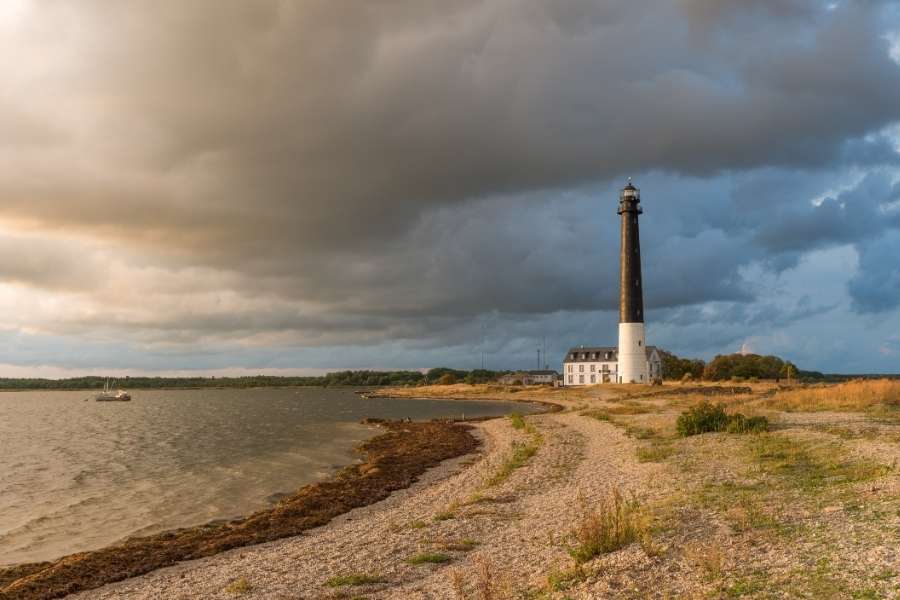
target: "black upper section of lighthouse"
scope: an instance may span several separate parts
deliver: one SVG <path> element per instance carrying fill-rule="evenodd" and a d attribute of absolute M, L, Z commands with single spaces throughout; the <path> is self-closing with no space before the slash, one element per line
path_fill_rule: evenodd
<path fill-rule="evenodd" d="M 642 212 L 640 205 L 640 190 L 632 185 L 630 180 L 620 193 L 618 213 L 621 217 L 620 285 L 620 323 L 644 323 L 642 288 L 641 261 L 638 217 Z"/>

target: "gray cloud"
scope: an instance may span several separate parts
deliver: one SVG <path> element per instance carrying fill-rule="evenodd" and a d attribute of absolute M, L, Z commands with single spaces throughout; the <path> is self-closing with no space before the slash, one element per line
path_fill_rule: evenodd
<path fill-rule="evenodd" d="M 626 174 L 642 175 L 650 184 L 645 234 L 648 307 L 662 311 L 712 301 L 749 304 L 761 293 L 743 271 L 759 263 L 783 272 L 811 250 L 874 239 L 896 225 L 877 211 L 895 196 L 883 176 L 812 206 L 827 171 L 897 165 L 898 156 L 885 128 L 900 118 L 900 68 L 889 58 L 883 7 L 875 2 L 843 2 L 834 10 L 806 0 L 758 3 L 687 0 L 654 3 L 473 0 L 452 3 L 392 1 L 364 7 L 331 3 L 196 1 L 146 3 L 39 4 L 4 40 L 5 72 L 17 95 L 0 101 L 3 171 L 0 181 L 0 226 L 25 233 L 0 247 L 0 254 L 25 258 L 0 264 L 0 281 L 53 292 L 68 309 L 32 302 L 11 327 L 112 339 L 124 333 L 138 344 L 179 344 L 233 340 L 252 346 L 406 343 L 463 344 L 474 334 L 468 323 L 493 312 L 532 315 L 579 314 L 616 307 L 614 183 Z M 851 287 L 861 311 L 877 305 L 874 264 L 860 245 L 862 276 Z"/>

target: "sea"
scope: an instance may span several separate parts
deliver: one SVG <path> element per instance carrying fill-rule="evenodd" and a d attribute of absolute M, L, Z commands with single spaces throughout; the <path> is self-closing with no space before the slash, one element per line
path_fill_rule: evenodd
<path fill-rule="evenodd" d="M 362 397 L 351 389 L 323 388 L 270 388 L 264 389 L 132 390 L 132 402 L 95 402 L 88 392 L 29 391 L 0 393 L 0 565 L 50 560 L 70 553 L 99 548 L 131 537 L 232 518 L 265 508 L 305 484 L 326 478 L 342 467 L 361 458 L 353 447 L 381 431 L 376 427 L 359 423 L 364 417 L 423 420 L 441 417 L 479 417 L 531 411 L 527 405 L 487 401 L 422 400 Z"/>

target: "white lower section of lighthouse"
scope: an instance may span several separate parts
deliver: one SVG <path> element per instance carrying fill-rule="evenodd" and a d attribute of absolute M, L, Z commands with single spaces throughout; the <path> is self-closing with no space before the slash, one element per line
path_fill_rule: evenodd
<path fill-rule="evenodd" d="M 644 323 L 619 323 L 618 363 L 618 374 L 620 383 L 646 383 L 650 382 L 649 367 L 646 350 L 644 328 Z"/>

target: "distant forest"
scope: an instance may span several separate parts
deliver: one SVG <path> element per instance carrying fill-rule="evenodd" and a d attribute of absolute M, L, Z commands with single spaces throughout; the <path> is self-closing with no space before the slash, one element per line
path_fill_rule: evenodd
<path fill-rule="evenodd" d="M 322 376 L 288 377 L 274 376 L 214 377 L 109 377 L 116 382 L 115 386 L 133 389 L 220 388 L 288 387 L 301 386 L 391 386 L 422 385 L 426 383 L 451 383 L 455 382 L 484 383 L 494 380 L 505 372 L 484 370 L 465 371 L 446 368 L 434 368 L 425 373 L 418 371 L 374 371 L 368 370 L 332 372 Z M 26 378 L 0 378 L 0 390 L 73 390 L 102 389 L 108 377 L 89 376 L 62 379 Z"/>
<path fill-rule="evenodd" d="M 323 387 L 413 386 L 432 384 L 488 383 L 511 371 L 476 370 L 468 371 L 441 367 L 431 369 L 424 373 L 420 371 L 393 371 L 351 370 L 332 372 L 322 376 L 290 377 L 271 376 L 221 377 L 111 377 L 117 387 L 133 389 L 238 388 L 314 386 Z M 900 375 L 856 375 L 824 374 L 820 372 L 799 370 L 793 364 L 778 357 L 747 354 L 719 355 L 708 363 L 698 359 L 681 358 L 662 350 L 663 374 L 665 380 L 713 380 L 784 379 L 789 377 L 811 382 L 836 382 L 859 378 L 900 378 Z M 102 389 L 108 377 L 90 376 L 63 379 L 25 378 L 0 378 L 0 390 L 81 390 Z"/>
<path fill-rule="evenodd" d="M 765 379 L 769 380 L 792 379 L 808 382 L 837 382 L 860 378 L 900 378 L 900 375 L 874 374 L 869 375 L 825 374 L 821 372 L 798 369 L 796 365 L 779 357 L 771 355 L 741 354 L 717 355 L 709 364 L 699 359 L 681 358 L 668 352 L 661 351 L 664 380 L 682 380 L 686 379 L 715 381 Z"/>

